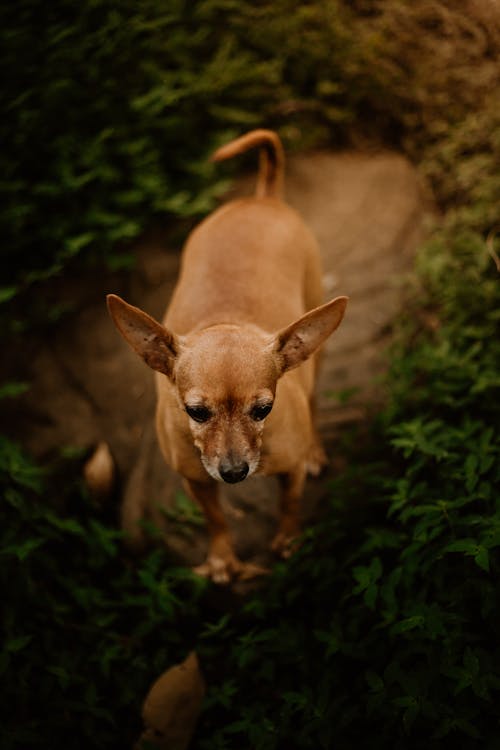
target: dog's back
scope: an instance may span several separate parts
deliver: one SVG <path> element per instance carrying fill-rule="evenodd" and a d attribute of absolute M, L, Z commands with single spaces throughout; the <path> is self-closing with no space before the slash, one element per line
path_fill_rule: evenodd
<path fill-rule="evenodd" d="M 316 241 L 299 216 L 279 198 L 253 197 L 233 201 L 225 205 L 200 224 L 190 237 L 184 250 L 181 274 L 165 320 L 166 325 L 181 333 L 223 322 L 252 323 L 269 332 L 276 330 L 322 302 L 321 267 Z"/>
<path fill-rule="evenodd" d="M 250 148 L 260 147 L 260 165 L 255 196 L 232 201 L 222 206 L 198 226 L 191 235 L 184 250 L 180 277 L 165 319 L 165 324 L 182 333 L 223 322 L 252 323 L 267 331 L 276 330 L 308 310 L 322 303 L 321 262 L 316 240 L 299 215 L 282 200 L 284 157 L 281 143 L 275 132 L 258 129 L 218 149 L 212 158 L 217 161 L 232 157 Z"/>

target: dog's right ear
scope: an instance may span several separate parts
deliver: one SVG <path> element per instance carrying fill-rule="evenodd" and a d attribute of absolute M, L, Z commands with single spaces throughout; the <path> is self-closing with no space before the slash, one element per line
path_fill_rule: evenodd
<path fill-rule="evenodd" d="M 149 367 L 171 377 L 175 361 L 179 351 L 179 341 L 177 337 L 154 319 L 138 308 L 127 303 L 118 296 L 111 294 L 106 297 L 109 312 L 118 330 L 131 347 L 141 356 Z"/>

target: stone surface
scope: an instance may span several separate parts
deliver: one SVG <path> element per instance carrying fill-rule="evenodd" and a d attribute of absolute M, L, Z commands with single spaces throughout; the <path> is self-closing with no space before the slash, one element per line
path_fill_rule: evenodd
<path fill-rule="evenodd" d="M 187 750 L 196 726 L 205 693 L 205 682 L 201 673 L 196 652 L 191 652 L 183 662 L 166 670 L 152 685 L 144 702 L 142 711 L 145 728 L 136 746 L 136 750 L 147 747 L 153 747 L 159 750 Z"/>

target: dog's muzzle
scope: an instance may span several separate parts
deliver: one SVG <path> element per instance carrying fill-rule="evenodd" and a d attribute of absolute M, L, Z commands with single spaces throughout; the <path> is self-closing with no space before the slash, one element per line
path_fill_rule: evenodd
<path fill-rule="evenodd" d="M 232 484 L 237 483 L 244 480 L 248 474 L 249 470 L 249 464 L 243 461 L 241 463 L 233 464 L 221 462 L 219 466 L 219 473 L 224 482 Z"/>

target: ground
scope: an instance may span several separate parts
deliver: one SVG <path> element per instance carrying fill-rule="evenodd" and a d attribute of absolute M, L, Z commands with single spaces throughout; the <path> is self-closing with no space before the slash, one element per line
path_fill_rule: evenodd
<path fill-rule="evenodd" d="M 47 339 L 27 339 L 22 358 L 31 386 L 16 417 L 16 429 L 24 444 L 38 457 L 47 458 L 65 446 L 89 449 L 104 440 L 110 447 L 117 469 L 116 501 L 120 503 L 122 523 L 137 546 L 144 540 L 140 521 L 148 518 L 165 529 L 165 541 L 175 561 L 194 566 L 204 559 L 207 539 L 203 524 L 189 522 L 190 511 L 179 494 L 179 480 L 165 465 L 158 450 L 153 425 L 154 401 L 153 374 L 121 339 L 108 316 L 104 301 L 106 292 L 116 293 L 160 319 L 173 289 L 179 266 L 179 248 L 169 246 L 157 231 L 152 239 L 143 239 L 138 250 L 138 265 L 132 273 L 95 277 L 85 275 L 55 287 L 59 304 L 69 303 L 74 309 Z M 318 387 L 319 427 L 335 472 L 335 439 L 346 424 L 361 420 L 384 398 L 381 376 L 385 367 L 385 350 L 391 336 L 391 323 L 402 307 L 401 285 L 411 268 L 414 251 L 424 232 L 426 206 L 416 172 L 406 159 L 395 153 L 332 153 L 318 152 L 289 159 L 286 184 L 287 199 L 301 213 L 319 240 L 324 261 L 325 299 L 348 294 L 350 301 L 344 322 L 329 342 Z M 224 488 L 224 506 L 240 557 L 262 564 L 269 564 L 268 545 L 274 533 L 278 510 L 275 481 L 253 478 L 233 488 Z M 325 479 L 309 481 L 303 503 L 305 520 L 312 518 L 325 491 Z M 235 192 L 252 191 L 252 179 L 242 179 Z M 338 397 L 350 392 L 349 401 Z"/>

